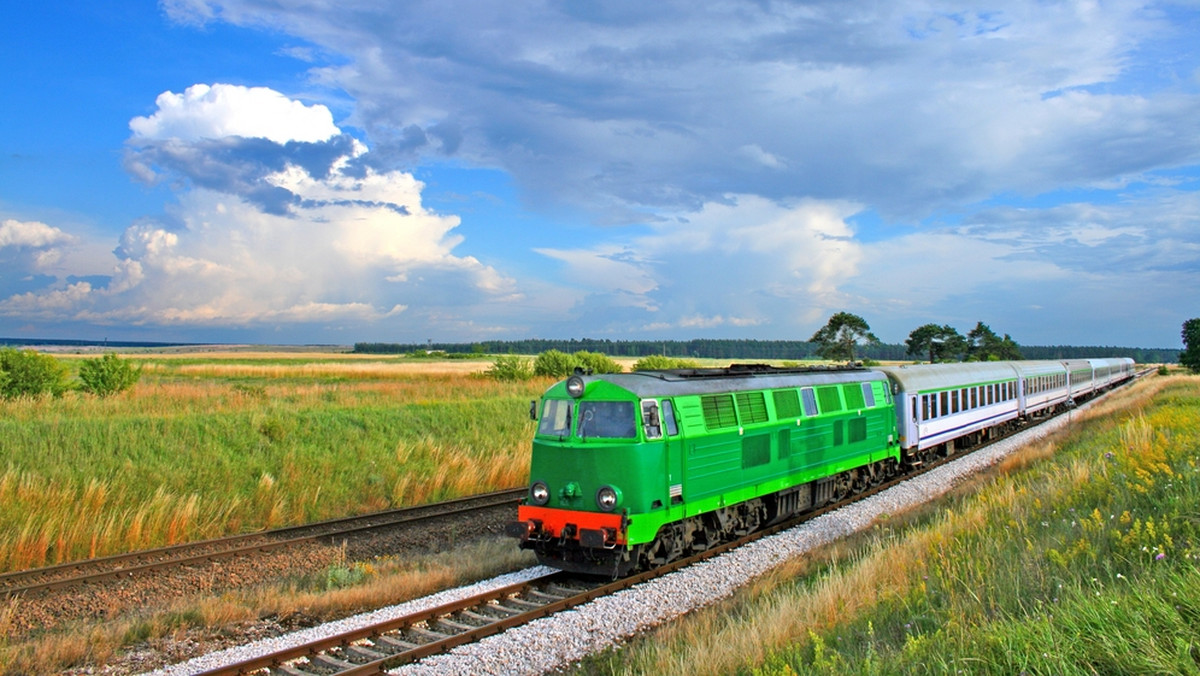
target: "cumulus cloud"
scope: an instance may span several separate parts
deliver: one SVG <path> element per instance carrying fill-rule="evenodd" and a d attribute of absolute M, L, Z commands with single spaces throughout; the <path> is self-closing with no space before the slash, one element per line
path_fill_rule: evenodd
<path fill-rule="evenodd" d="M 432 295 L 447 307 L 469 307 L 515 296 L 514 281 L 473 257 L 453 254 L 462 239 L 453 233 L 459 217 L 432 213 L 421 204 L 422 183 L 406 172 L 377 170 L 358 163 L 369 151 L 332 125 L 327 109 L 307 107 L 268 89 L 196 85 L 177 96 L 168 92 L 158 98 L 158 113 L 134 120 L 128 161 L 176 183 L 178 201 L 163 218 L 144 218 L 125 229 L 115 250 L 117 259 L 106 280 L 77 283 L 11 295 L 0 303 L 0 314 L 78 319 L 146 325 L 240 326 L 344 323 L 349 326 L 398 321 L 411 306 L 425 306 Z M 0 229 L 0 251 L 7 246 L 49 246 L 70 240 L 64 232 L 43 224 L 6 221 Z M 437 293 L 428 293 L 431 279 L 436 278 Z"/>
<path fill-rule="evenodd" d="M 14 247 L 41 248 L 68 243 L 73 239 L 70 235 L 59 229 L 40 222 L 24 222 L 13 219 L 7 219 L 0 223 L 0 249 L 7 247 Z"/>
<path fill-rule="evenodd" d="M 195 84 L 179 94 L 167 90 L 156 98 L 157 111 L 150 116 L 133 118 L 129 125 L 135 141 L 159 141 L 172 140 L 185 143 L 203 140 L 225 139 L 230 137 L 261 138 L 280 144 L 295 141 L 314 143 L 327 140 L 340 133 L 328 108 L 322 105 L 308 106 L 266 87 L 248 87 L 218 83 L 213 85 Z"/>

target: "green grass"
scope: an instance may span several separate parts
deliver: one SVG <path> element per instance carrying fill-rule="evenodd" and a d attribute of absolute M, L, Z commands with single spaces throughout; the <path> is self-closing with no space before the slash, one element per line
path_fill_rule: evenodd
<path fill-rule="evenodd" d="M 529 437 L 528 401 L 539 395 L 544 382 L 499 384 L 467 374 L 397 371 L 393 360 L 328 362 L 301 359 L 239 360 L 183 360 L 148 360 L 141 380 L 130 392 L 103 400 L 72 392 L 61 399 L 0 402 L 0 570 L 25 568 L 117 552 L 377 510 L 521 485 L 526 481 Z"/>
<path fill-rule="evenodd" d="M 1141 385 L 1142 392 L 1162 391 L 1125 401 L 1126 408 L 1078 425 L 1052 444 L 1031 448 L 970 490 L 915 513 L 885 519 L 868 533 L 768 575 L 732 600 L 692 615 L 624 648 L 586 662 L 579 670 L 587 673 L 902 674 L 1200 674 L 1200 380 L 1179 378 Z"/>

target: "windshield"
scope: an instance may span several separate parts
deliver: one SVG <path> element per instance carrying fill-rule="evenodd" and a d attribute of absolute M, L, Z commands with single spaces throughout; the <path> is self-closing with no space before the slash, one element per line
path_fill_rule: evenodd
<path fill-rule="evenodd" d="M 570 435 L 571 417 L 571 402 L 563 400 L 546 400 L 543 405 L 543 409 L 538 428 L 538 434 L 564 437 Z"/>
<path fill-rule="evenodd" d="M 587 401 L 579 403 L 579 415 L 578 436 L 582 438 L 593 437 L 616 438 L 635 438 L 636 428 L 633 402 L 629 401 L 617 402 Z"/>

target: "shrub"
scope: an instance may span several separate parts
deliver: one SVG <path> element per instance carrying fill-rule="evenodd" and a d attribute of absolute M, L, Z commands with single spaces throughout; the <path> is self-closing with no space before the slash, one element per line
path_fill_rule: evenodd
<path fill-rule="evenodd" d="M 49 355 L 44 355 L 31 350 L 18 350 L 11 348 L 2 348 L 0 352 L 0 373 L 4 373 L 0 380 L 0 395 L 5 399 L 13 399 L 21 397 L 35 398 L 47 394 L 57 397 L 62 395 L 68 388 L 67 383 L 68 368 L 57 359 Z"/>
<path fill-rule="evenodd" d="M 639 359 L 633 366 L 633 371 L 646 370 L 655 370 L 699 368 L 700 364 L 695 360 L 657 355 L 651 355 Z"/>
<path fill-rule="evenodd" d="M 534 362 L 533 371 L 534 375 L 558 378 L 564 378 L 572 374 L 577 367 L 595 373 L 619 373 L 623 371 L 622 367 L 609 357 L 601 353 L 583 351 L 579 351 L 573 354 L 568 354 L 554 349 L 541 352 Z"/>
<path fill-rule="evenodd" d="M 597 352 L 578 351 L 573 356 L 576 362 L 585 369 L 597 374 L 614 373 L 619 373 L 623 371 L 622 367 L 608 356 Z"/>
<path fill-rule="evenodd" d="M 490 378 L 503 381 L 510 381 L 529 380 L 533 375 L 533 371 L 529 360 L 515 355 L 504 355 L 496 358 L 492 366 L 484 373 Z"/>
<path fill-rule="evenodd" d="M 114 353 L 109 353 L 98 359 L 91 359 L 84 362 L 80 365 L 79 377 L 82 390 L 100 397 L 105 397 L 122 392 L 132 387 L 139 379 L 141 375 L 141 368 L 133 366 L 131 361 L 119 357 Z"/>
<path fill-rule="evenodd" d="M 540 353 L 534 361 L 533 369 L 534 375 L 558 378 L 564 378 L 571 374 L 578 362 L 573 356 L 558 350 L 552 349 Z"/>

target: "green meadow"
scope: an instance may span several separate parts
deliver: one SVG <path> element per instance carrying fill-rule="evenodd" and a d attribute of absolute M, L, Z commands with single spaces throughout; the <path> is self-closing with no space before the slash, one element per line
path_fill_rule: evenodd
<path fill-rule="evenodd" d="M 489 360 L 442 362 L 406 358 L 333 354 L 215 352 L 202 354 L 130 354 L 142 367 L 141 379 L 129 392 L 103 399 L 72 391 L 60 398 L 0 402 L 0 570 L 11 570 L 433 501 L 522 485 L 526 482 L 528 445 L 532 432 L 527 406 L 549 383 L 541 381 L 502 383 L 481 376 Z M 59 356 L 76 371 L 83 356 Z"/>
<path fill-rule="evenodd" d="M 956 494 L 908 514 L 889 515 L 866 533 L 775 570 L 726 602 L 693 614 L 578 667 L 580 673 L 625 674 L 635 673 L 748 674 L 769 676 L 856 674 L 1200 674 L 1200 378 L 1156 377 L 1110 397 L 1051 441 L 1029 447 Z"/>

